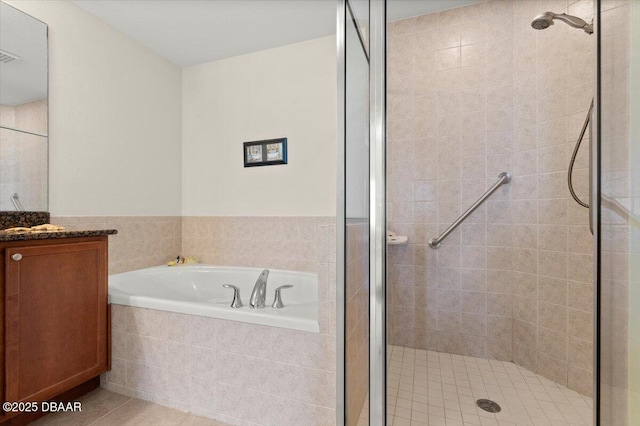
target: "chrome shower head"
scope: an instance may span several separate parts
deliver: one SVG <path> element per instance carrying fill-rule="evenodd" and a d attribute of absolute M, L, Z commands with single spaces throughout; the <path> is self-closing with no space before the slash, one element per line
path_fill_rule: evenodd
<path fill-rule="evenodd" d="M 533 19 L 531 23 L 532 27 L 537 30 L 541 30 L 545 29 L 554 24 L 553 20 L 555 15 L 551 12 L 546 12 L 541 14 L 540 14 Z"/>
<path fill-rule="evenodd" d="M 565 14 L 556 14 L 552 12 L 545 12 L 538 15 L 532 20 L 531 25 L 535 30 L 543 30 L 554 24 L 553 20 L 557 19 L 562 21 L 573 27 L 582 29 L 589 34 L 593 33 L 593 25 L 588 23 L 581 18 Z"/>

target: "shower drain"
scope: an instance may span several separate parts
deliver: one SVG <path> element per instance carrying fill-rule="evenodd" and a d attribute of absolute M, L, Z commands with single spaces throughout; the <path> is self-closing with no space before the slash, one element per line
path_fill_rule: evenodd
<path fill-rule="evenodd" d="M 497 413 L 501 411 L 501 407 L 495 402 L 487 399 L 479 399 L 476 403 L 480 408 L 488 412 L 493 413 Z"/>

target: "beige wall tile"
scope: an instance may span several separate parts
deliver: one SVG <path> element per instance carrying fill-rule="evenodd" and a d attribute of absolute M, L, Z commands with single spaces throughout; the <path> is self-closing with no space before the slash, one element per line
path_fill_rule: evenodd
<path fill-rule="evenodd" d="M 567 308 L 564 306 L 540 301 L 538 304 L 538 324 L 543 327 L 566 333 L 567 329 Z"/>
<path fill-rule="evenodd" d="M 122 344 L 117 339 L 126 339 L 126 352 L 123 358 L 114 358 L 112 371 L 103 377 L 105 386 L 140 398 L 185 410 L 189 409 L 214 418 L 229 416 L 251 422 L 259 420 L 245 403 L 247 395 L 258 391 L 261 398 L 276 402 L 284 397 L 293 410 L 282 415 L 291 416 L 299 415 L 306 406 L 305 402 L 324 408 L 323 418 L 331 418 L 335 402 L 335 337 L 275 328 L 273 333 L 265 333 L 270 328 L 209 318 L 191 317 L 192 326 L 200 335 L 194 339 L 194 344 L 174 342 L 163 337 L 157 338 L 135 333 L 118 332 L 113 335 L 115 347 Z M 130 307 L 113 309 L 113 320 L 118 324 L 129 323 L 129 330 L 145 334 L 158 332 L 153 330 L 156 323 L 167 323 L 176 319 L 172 313 Z M 221 335 L 222 341 L 233 343 L 241 335 L 265 336 L 266 341 L 258 343 L 263 350 L 249 347 L 250 354 L 243 354 L 248 349 L 240 345 L 226 345 L 222 347 L 208 335 L 217 334 L 216 330 L 232 332 L 231 340 Z M 269 347 L 268 341 L 276 344 Z M 233 395 L 239 398 L 233 401 Z"/>
<path fill-rule="evenodd" d="M 513 275 L 513 271 L 501 270 L 487 270 L 487 289 L 489 292 L 510 294 L 512 293 Z"/>
<path fill-rule="evenodd" d="M 401 78 L 412 57 L 415 71 L 423 75 L 418 83 L 398 84 L 402 92 L 389 91 L 388 123 L 390 130 L 391 171 L 389 228 L 405 231 L 414 247 L 389 247 L 389 269 L 406 267 L 403 273 L 392 272 L 388 285 L 393 289 L 397 282 L 408 281 L 413 287 L 419 333 L 409 325 L 393 323 L 408 316 L 395 315 L 390 325 L 398 328 L 402 340 L 430 350 L 453 350 L 465 355 L 481 354 L 514 361 L 555 380 L 586 393 L 584 366 L 572 366 L 566 344 L 553 347 L 553 341 L 570 342 L 569 335 L 590 342 L 592 298 L 591 289 L 591 240 L 586 210 L 574 204 L 567 191 L 566 178 L 569 157 L 591 98 L 592 47 L 584 33 L 557 26 L 543 33 L 530 28 L 530 19 L 540 10 L 540 2 L 510 2 L 494 1 L 453 9 L 445 13 L 421 16 L 390 25 L 389 68 L 392 79 Z M 435 250 L 425 245 L 429 237 L 447 228 L 505 169 L 514 176 L 511 183 L 498 191 Z M 581 155 L 574 176 L 579 192 L 586 188 L 586 157 Z M 426 181 L 416 178 L 414 155 L 425 159 L 430 179 Z M 591 3 L 583 1 L 570 4 L 569 11 L 591 17 Z M 404 306 L 409 302 L 410 290 L 396 292 L 391 296 Z M 543 7 L 567 13 L 568 2 L 552 2 Z M 429 139 L 417 139 L 418 128 L 430 132 Z M 413 140 L 410 150 L 397 136 Z M 488 26 L 489 15 L 492 23 L 498 16 L 502 26 Z M 433 229 L 419 228 L 414 224 L 429 224 Z M 510 331 L 492 335 L 492 329 Z M 414 111 L 419 98 L 421 112 Z M 430 124 L 420 128 L 419 120 Z M 580 97 L 566 96 L 579 91 Z M 487 336 L 478 332 L 486 327 Z M 433 333 L 434 322 L 440 332 Z"/>
<path fill-rule="evenodd" d="M 145 217 L 129 216 L 111 217 L 52 217 L 52 222 L 59 223 L 71 229 L 77 230 L 90 229 L 118 229 L 118 234 L 109 237 L 109 273 L 114 274 L 164 264 L 182 253 L 182 218 L 178 217 L 144 216 Z"/>
<path fill-rule="evenodd" d="M 543 352 L 538 352 L 538 369 L 540 370 L 539 374 L 555 382 L 567 386 L 567 361 L 558 359 L 546 354 Z"/>
<path fill-rule="evenodd" d="M 568 265 L 568 276 L 573 280 L 585 283 L 593 283 L 593 262 L 591 254 L 579 254 L 569 253 L 567 257 Z"/>
<path fill-rule="evenodd" d="M 568 354 L 567 349 L 568 345 L 565 339 L 565 333 L 549 329 L 541 326 L 542 327 L 538 327 L 538 347 L 541 352 L 559 360 L 564 360 L 565 362 L 568 358 Z"/>
<path fill-rule="evenodd" d="M 593 283 L 581 283 L 572 281 L 568 281 L 568 297 L 567 302 L 569 307 L 572 308 L 588 312 L 593 312 L 593 300 L 594 296 L 593 291 Z"/>
<path fill-rule="evenodd" d="M 537 323 L 538 315 L 536 311 L 536 300 L 534 299 L 517 296 L 513 296 L 513 318 L 531 323 Z"/>
<path fill-rule="evenodd" d="M 536 351 L 530 349 L 533 344 L 532 343 L 523 345 L 513 340 L 513 362 L 524 367 L 529 369 L 533 371 L 537 368 L 537 362 Z"/>
<path fill-rule="evenodd" d="M 507 317 L 512 317 L 512 298 L 511 294 L 497 293 L 487 293 L 487 314 L 491 315 L 495 315 Z"/>
<path fill-rule="evenodd" d="M 579 311 L 574 309 L 568 308 L 568 331 L 570 335 L 589 341 L 593 341 L 592 313 L 590 312 Z"/>
<path fill-rule="evenodd" d="M 538 279 L 538 297 L 540 301 L 562 305 L 567 305 L 567 281 L 560 279 L 550 277 L 540 276 Z"/>
<path fill-rule="evenodd" d="M 567 385 L 568 387 L 588 396 L 593 396 L 593 374 L 591 370 L 583 369 L 574 365 L 571 362 L 568 366 L 568 376 Z"/>
<path fill-rule="evenodd" d="M 538 252 L 538 269 L 541 275 L 549 276 L 563 279 L 567 277 L 567 254 L 555 251 L 541 251 Z"/>

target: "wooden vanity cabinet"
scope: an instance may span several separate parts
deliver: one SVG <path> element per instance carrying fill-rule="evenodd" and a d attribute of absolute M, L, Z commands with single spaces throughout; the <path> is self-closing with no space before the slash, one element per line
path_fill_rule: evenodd
<path fill-rule="evenodd" d="M 108 301 L 107 236 L 96 237 L 0 242 L 0 282 L 1 300 L 0 315 L 2 339 L 0 383 L 3 401 L 47 401 L 98 376 L 107 370 L 108 356 Z M 3 413 L 0 422 L 7 420 L 16 413 Z"/>

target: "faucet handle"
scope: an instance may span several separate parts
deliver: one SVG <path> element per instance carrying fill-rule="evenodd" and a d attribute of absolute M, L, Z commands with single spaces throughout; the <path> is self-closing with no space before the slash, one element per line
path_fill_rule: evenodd
<path fill-rule="evenodd" d="M 281 298 L 281 290 L 284 289 L 291 288 L 294 286 L 292 285 L 284 285 L 275 289 L 275 296 L 274 301 L 272 305 L 272 308 L 279 309 L 284 307 L 284 305 Z"/>
<path fill-rule="evenodd" d="M 231 288 L 234 290 L 233 299 L 231 306 L 233 308 L 239 308 L 243 307 L 243 305 L 240 296 L 240 289 L 236 286 L 229 284 L 223 284 L 224 289 L 225 288 Z"/>

